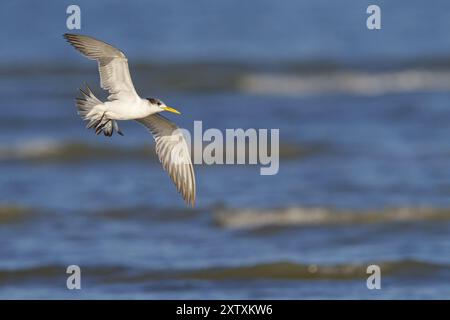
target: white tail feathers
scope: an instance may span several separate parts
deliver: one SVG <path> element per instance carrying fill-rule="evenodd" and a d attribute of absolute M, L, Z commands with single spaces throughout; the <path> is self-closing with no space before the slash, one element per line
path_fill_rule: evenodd
<path fill-rule="evenodd" d="M 78 112 L 82 119 L 88 121 L 87 129 L 94 128 L 97 135 L 103 132 L 105 136 L 112 136 L 114 129 L 118 134 L 123 135 L 123 134 L 120 130 L 116 121 L 108 118 L 105 116 L 106 112 L 104 105 L 93 93 L 89 87 L 90 86 L 86 86 L 86 91 L 80 89 L 81 94 L 84 96 L 80 98 L 76 98 L 76 104 Z"/>

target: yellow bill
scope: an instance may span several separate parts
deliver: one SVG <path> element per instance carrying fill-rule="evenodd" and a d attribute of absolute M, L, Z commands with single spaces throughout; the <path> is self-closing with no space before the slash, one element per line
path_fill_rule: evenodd
<path fill-rule="evenodd" d="M 167 106 L 162 108 L 166 111 L 167 111 L 178 114 L 181 114 L 179 111 L 173 108 Z"/>

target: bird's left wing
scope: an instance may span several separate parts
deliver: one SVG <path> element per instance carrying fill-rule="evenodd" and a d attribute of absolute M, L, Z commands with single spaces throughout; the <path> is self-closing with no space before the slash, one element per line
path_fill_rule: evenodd
<path fill-rule="evenodd" d="M 133 96 L 137 95 L 129 71 L 128 61 L 124 53 L 111 45 L 104 42 L 88 36 L 65 33 L 64 36 L 68 42 L 86 57 L 92 60 L 96 60 L 98 62 L 98 66 L 100 77 L 101 87 L 110 93 L 108 99 L 111 100 L 122 98 L 126 96 Z"/>
<path fill-rule="evenodd" d="M 154 114 L 144 118 L 136 120 L 149 129 L 153 135 L 156 143 L 156 152 L 160 161 L 181 194 L 186 202 L 194 206 L 195 201 L 196 187 L 195 176 L 188 146 L 184 137 L 180 129 L 173 123 L 164 117 L 158 114 Z"/>

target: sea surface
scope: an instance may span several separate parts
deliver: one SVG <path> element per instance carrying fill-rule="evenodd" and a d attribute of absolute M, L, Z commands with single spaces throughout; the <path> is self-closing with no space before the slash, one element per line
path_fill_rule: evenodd
<path fill-rule="evenodd" d="M 280 165 L 278 175 L 260 176 L 260 165 L 196 165 L 197 199 L 195 208 L 187 208 L 154 154 L 152 137 L 137 123 L 120 123 L 124 136 L 96 136 L 77 115 L 74 103 L 78 88 L 88 83 L 99 97 L 106 98 L 100 87 L 95 63 L 82 57 L 64 41 L 68 1 L 12 1 L 3 3 L 0 13 L 0 234 L 0 299 L 437 299 L 450 299 L 450 36 L 450 1 L 375 1 L 382 9 L 382 30 L 370 31 L 366 28 L 366 8 L 372 2 L 356 0 L 220 1 L 176 1 L 76 1 L 81 9 L 81 30 L 70 31 L 95 36 L 121 48 L 127 54 L 135 86 L 142 96 L 157 97 L 180 110 L 182 115 L 167 115 L 183 128 L 192 129 L 194 121 L 202 120 L 203 128 L 280 129 Z M 81 290 L 67 290 L 67 266 L 78 265 L 81 269 Z M 381 289 L 369 290 L 367 284 L 369 264 L 381 267 Z"/>

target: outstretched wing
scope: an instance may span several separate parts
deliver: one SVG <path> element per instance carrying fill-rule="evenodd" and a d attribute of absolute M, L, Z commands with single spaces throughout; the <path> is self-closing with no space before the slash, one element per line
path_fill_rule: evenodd
<path fill-rule="evenodd" d="M 99 70 L 101 86 L 102 88 L 110 93 L 108 100 L 112 100 L 137 95 L 129 72 L 128 61 L 124 53 L 109 44 L 88 36 L 71 34 L 65 33 L 64 37 L 69 43 L 89 59 L 97 61 Z"/>
<path fill-rule="evenodd" d="M 158 114 L 154 114 L 141 119 L 136 120 L 144 125 L 153 134 L 156 144 L 156 152 L 160 161 L 181 194 L 186 202 L 194 207 L 196 190 L 195 176 L 188 146 L 182 133 L 176 125 L 164 117 Z"/>

